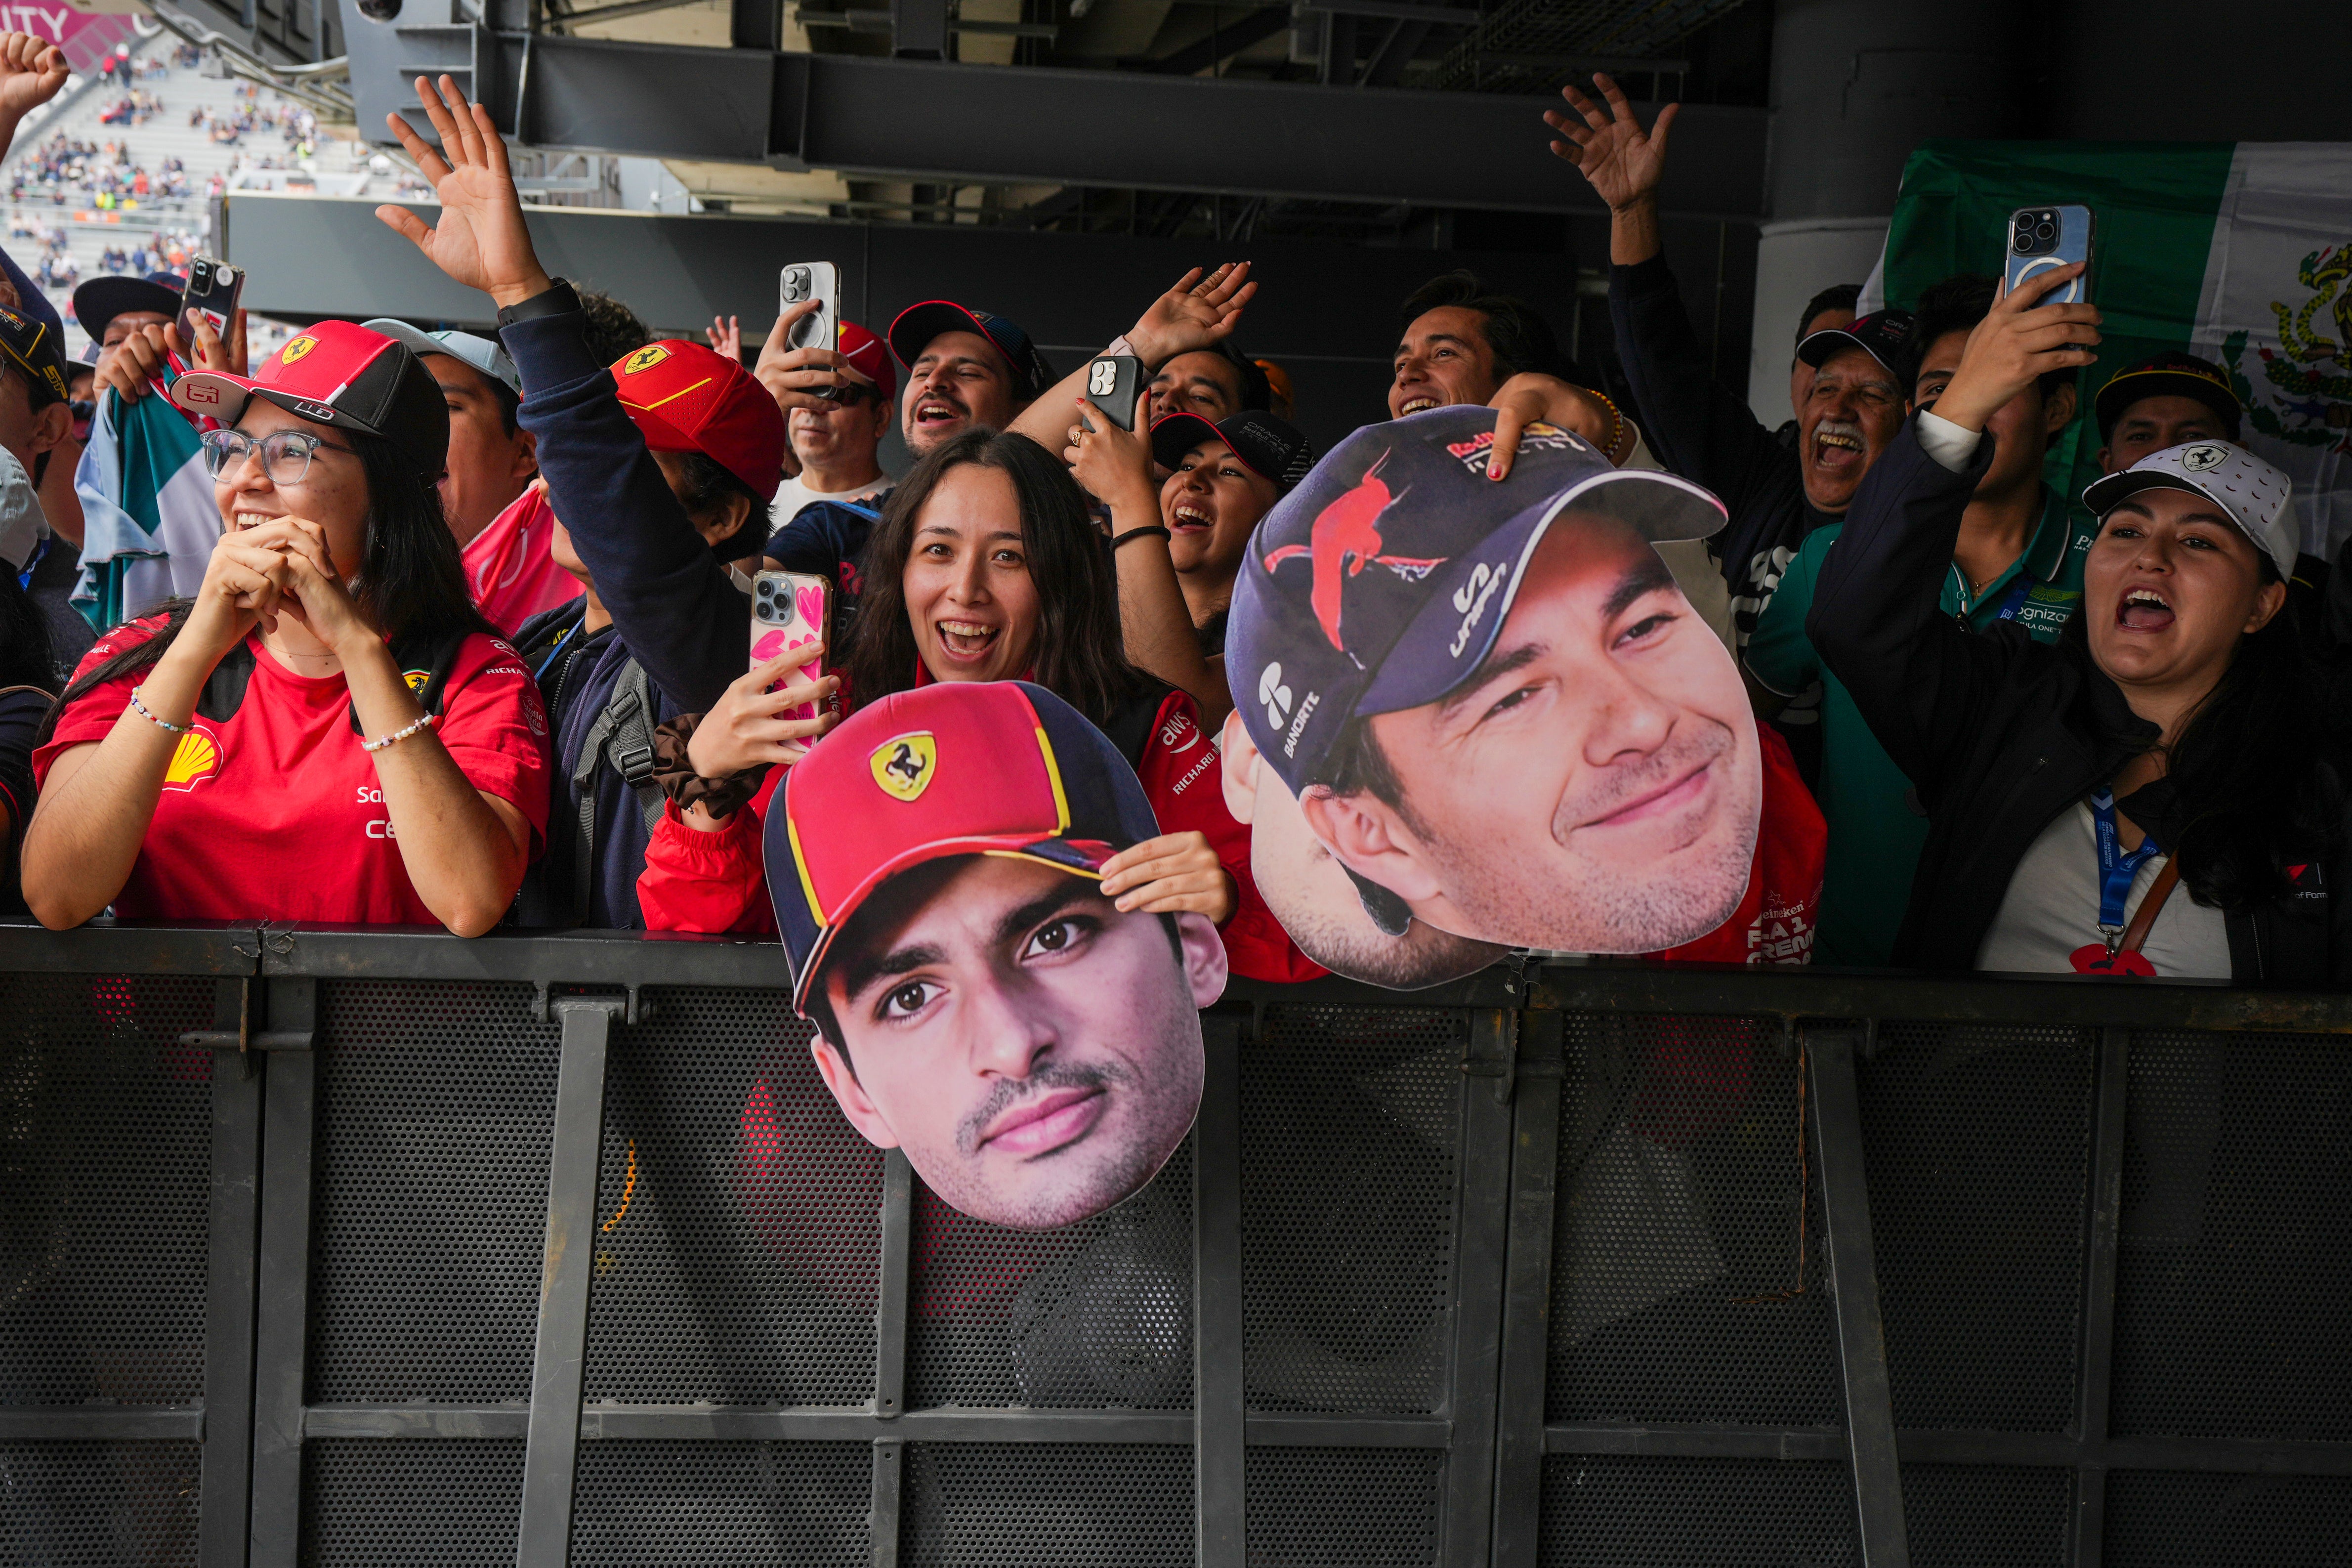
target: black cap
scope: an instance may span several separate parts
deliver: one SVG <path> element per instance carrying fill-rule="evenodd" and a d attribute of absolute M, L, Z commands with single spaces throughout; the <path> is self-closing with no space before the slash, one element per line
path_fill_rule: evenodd
<path fill-rule="evenodd" d="M 1016 395 L 1024 400 L 1036 398 L 1058 378 L 1024 329 L 1007 318 L 943 300 L 931 300 L 908 307 L 894 319 L 885 337 L 893 353 L 910 369 L 930 342 L 943 332 L 954 331 L 977 332 L 996 347 L 1013 368 Z"/>
<path fill-rule="evenodd" d="M 1244 410 L 1214 424 L 1196 413 L 1180 412 L 1168 415 L 1150 426 L 1153 458 L 1160 466 L 1172 468 L 1185 454 L 1204 442 L 1219 441 L 1249 468 L 1276 484 L 1277 494 L 1287 494 L 1311 469 L 1315 458 L 1307 437 L 1287 422 L 1265 411 Z"/>
<path fill-rule="evenodd" d="M 2095 399 L 2095 416 L 2103 443 L 2112 438 L 2113 428 L 2131 404 L 2153 396 L 2179 395 L 2200 402 L 2223 422 L 2225 437 L 2233 443 L 2240 438 L 2244 410 L 2222 367 L 2196 355 L 2170 350 L 2117 370 L 2101 389 Z"/>
<path fill-rule="evenodd" d="M 1909 311 L 1888 308 L 1859 318 L 1847 327 L 1825 329 L 1807 335 L 1797 344 L 1797 358 L 1816 369 L 1835 354 L 1851 348 L 1861 348 L 1890 372 L 1907 392 L 1916 374 L 1916 320 Z"/>
<path fill-rule="evenodd" d="M 92 340 L 101 340 L 112 319 L 128 312 L 148 312 L 176 320 L 181 305 L 186 279 L 170 272 L 155 272 L 142 278 L 111 275 L 96 277 L 81 283 L 71 295 L 76 319 Z"/>

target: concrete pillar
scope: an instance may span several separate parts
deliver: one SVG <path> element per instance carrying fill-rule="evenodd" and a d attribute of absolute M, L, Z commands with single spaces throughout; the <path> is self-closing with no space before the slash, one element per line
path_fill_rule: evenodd
<path fill-rule="evenodd" d="M 2015 24 L 2021 0 L 1780 0 L 1774 23 L 1769 173 L 1770 220 L 1760 230 L 1750 382 L 1750 405 L 1768 424 L 1787 418 L 1787 373 L 1797 310 L 1814 292 L 1835 282 L 1863 282 L 1877 257 L 1906 157 L 1920 141 L 1931 138 L 2036 135 L 2027 54 L 2040 32 Z"/>

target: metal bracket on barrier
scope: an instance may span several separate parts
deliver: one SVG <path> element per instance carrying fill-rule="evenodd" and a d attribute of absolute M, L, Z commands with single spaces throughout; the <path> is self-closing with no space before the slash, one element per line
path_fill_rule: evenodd
<path fill-rule="evenodd" d="M 1505 1012 L 1502 1027 L 1493 1032 L 1494 1050 L 1481 1053 L 1482 1031 L 1474 1026 L 1464 1043 L 1464 1058 L 1456 1067 L 1466 1077 L 1496 1079 L 1495 1098 L 1497 1104 L 1508 1105 L 1512 1100 L 1518 1067 L 1517 1060 L 1518 1015 L 1515 1012 Z"/>
<path fill-rule="evenodd" d="M 528 1008 L 529 1016 L 535 1022 L 548 1023 L 555 1020 L 554 1004 L 559 1000 L 577 995 L 585 1000 L 595 1000 L 598 994 L 590 992 L 557 994 L 555 987 L 573 983 L 555 981 L 535 981 L 533 984 L 533 997 Z M 643 987 L 635 983 L 624 985 L 622 1023 L 634 1027 L 656 1014 L 655 1005 L 642 996 Z"/>
<path fill-rule="evenodd" d="M 310 1051 L 314 1047 L 314 1029 L 251 1029 L 252 977 L 245 977 L 242 981 L 237 1030 L 203 1030 L 184 1032 L 178 1038 L 182 1046 L 208 1050 L 266 1051 Z"/>

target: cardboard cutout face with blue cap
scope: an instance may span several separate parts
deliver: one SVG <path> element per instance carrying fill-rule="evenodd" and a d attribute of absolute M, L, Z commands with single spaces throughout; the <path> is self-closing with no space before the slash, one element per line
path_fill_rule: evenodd
<path fill-rule="evenodd" d="M 989 1223 L 1029 1230 L 1059 1226 L 1103 1211 L 1139 1190 L 1171 1157 L 1193 1122 L 1202 1089 L 1203 1047 L 1198 1010 L 1218 999 L 1227 979 L 1223 941 L 1205 915 L 1122 913 L 1099 888 L 1104 861 L 1160 832 L 1142 786 L 1115 745 L 1043 687 L 1016 682 L 934 684 L 879 700 L 833 730 L 793 769 L 765 822 L 767 875 L 802 1013 L 820 1026 L 812 1047 L 820 1073 L 848 1121 L 876 1145 L 903 1148 L 917 1174 L 950 1206 Z"/>
<path fill-rule="evenodd" d="M 1411 943 L 1416 924 L 1479 943 L 1608 953 L 1653 952 L 1696 940 L 1731 916 L 1748 882 L 1761 805 L 1761 763 L 1754 720 L 1731 656 L 1685 601 L 1652 542 L 1711 535 L 1725 514 L 1702 489 L 1662 473 L 1616 470 L 1570 431 L 1530 425 L 1508 480 L 1486 478 L 1493 411 L 1451 406 L 1356 432 L 1264 519 L 1246 555 L 1228 622 L 1227 668 L 1247 749 L 1227 743 L 1228 795 L 1238 814 L 1259 816 L 1265 769 L 1349 885 L 1358 908 L 1334 910 L 1330 879 L 1284 878 L 1277 867 L 1255 867 L 1268 905 L 1310 956 L 1339 923 Z M 1412 970 L 1370 962 L 1360 951 L 1332 968 L 1378 984 Z"/>

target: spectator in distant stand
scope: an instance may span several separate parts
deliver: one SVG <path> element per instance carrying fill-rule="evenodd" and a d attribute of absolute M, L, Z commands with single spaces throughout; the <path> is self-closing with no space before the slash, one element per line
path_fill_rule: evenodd
<path fill-rule="evenodd" d="M 1932 824 L 1894 957 L 1927 969 L 2155 973 L 2304 989 L 2352 984 L 2352 915 L 2334 897 L 2352 875 L 2352 832 L 2338 714 L 2317 703 L 2307 667 L 2281 614 L 2295 552 L 2287 477 L 2242 448 L 2213 440 L 2165 448 L 2092 484 L 2083 499 L 2102 521 L 2084 570 L 2084 609 L 2053 646 L 2007 624 L 1972 634 L 1936 607 L 1937 587 L 1949 571 L 1964 496 L 1996 457 L 1980 438 L 1955 470 L 1914 440 L 1889 450 L 1822 567 L 1821 596 L 1840 608 L 1809 629 L 1887 751 L 1917 785 Z M 2088 307 L 2041 306 L 2031 284 L 1998 304 L 1938 402 L 1939 416 L 1969 435 L 2043 374 L 2092 362 L 2064 313 Z M 1937 485 L 1904 507 L 1870 505 L 1870 490 Z"/>
<path fill-rule="evenodd" d="M 436 384 L 403 346 L 346 322 L 324 321 L 294 340 L 252 378 L 198 369 L 173 384 L 174 401 L 224 420 L 205 440 L 225 529 L 195 599 L 116 630 L 92 652 L 60 701 L 35 761 L 44 793 L 23 849 L 27 901 L 52 929 L 78 925 L 111 905 L 126 918 L 440 923 L 461 936 L 485 932 L 505 915 L 545 828 L 548 761 L 545 719 L 526 672 L 471 608 L 432 482 L 444 462 L 447 417 Z"/>
<path fill-rule="evenodd" d="M 400 321 L 381 318 L 362 324 L 408 345 L 441 386 L 449 411 L 451 432 L 447 467 L 438 484 L 446 516 L 460 546 L 471 594 L 483 616 L 511 637 L 530 618 L 572 600 L 578 591 L 574 581 L 549 554 L 553 521 L 541 491 L 531 484 L 537 474 L 534 437 L 518 425 L 522 381 L 513 362 L 495 340 L 459 331 L 423 331 Z"/>
<path fill-rule="evenodd" d="M 2073 419 L 2077 405 L 2073 368 L 2050 369 L 1989 413 L 1971 409 L 1959 416 L 1980 421 L 1966 431 L 1942 415 L 1938 403 L 1994 300 L 1995 279 L 1964 274 L 1930 287 L 1919 300 L 1916 330 L 1923 350 L 1911 404 L 1917 416 L 1886 450 L 1922 447 L 1946 469 L 1968 466 L 1980 441 L 1990 455 L 1972 490 L 1955 493 L 1937 473 L 1912 468 L 1912 483 L 1874 485 L 1856 496 L 1854 507 L 1913 508 L 1926 492 L 1961 511 L 1954 555 L 1938 590 L 1942 613 L 1975 631 L 2012 621 L 2039 642 L 2055 641 L 2081 604 L 2084 563 L 2097 531 L 2042 481 L 2044 457 Z M 1822 961 L 1848 965 L 1886 965 L 1928 828 L 1909 780 L 1879 743 L 1845 685 L 1825 668 L 1808 635 L 1817 622 L 1846 612 L 1818 587 L 1826 556 L 1856 513 L 1808 535 L 1745 650 L 1747 669 L 1767 693 L 1795 694 L 1821 686 L 1822 767 L 1816 795 L 1829 826 L 1829 860 L 1819 936 Z M 2057 324 L 2095 342 L 2096 312 Z"/>
<path fill-rule="evenodd" d="M 1797 349 L 1816 333 L 1850 327 L 1855 321 L 1860 285 L 1841 283 L 1822 289 L 1809 301 L 1801 315 L 1794 342 Z M 1790 404 L 1793 416 L 1774 431 L 1775 437 L 1787 448 L 1796 450 L 1801 425 L 1793 413 L 1805 407 L 1819 367 L 1807 362 L 1801 353 L 1793 352 L 1790 372 Z"/>
<path fill-rule="evenodd" d="M 1714 381 L 1709 353 L 1695 333 L 1663 253 L 1656 199 L 1675 106 L 1667 106 L 1645 133 L 1618 85 L 1602 74 L 1594 79 L 1608 104 L 1606 110 L 1571 87 L 1561 89 L 1572 113 L 1548 112 L 1545 119 L 1566 140 L 1552 142 L 1554 154 L 1576 165 L 1611 210 L 1611 305 L 1616 344 L 1649 443 L 1667 469 L 1701 483 L 1726 503 L 1730 521 L 1709 545 L 1730 592 L 1738 643 L 1743 647 L 1806 534 L 1844 514 L 1864 476 L 1901 426 L 1910 378 L 1905 323 L 1887 311 L 1852 325 L 1850 342 L 1814 363 L 1815 382 L 1797 416 L 1801 430 L 1794 452 L 1782 446 L 1736 395 Z"/>

